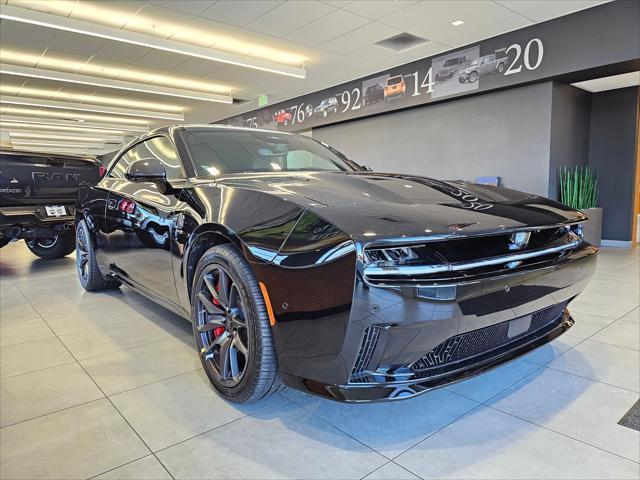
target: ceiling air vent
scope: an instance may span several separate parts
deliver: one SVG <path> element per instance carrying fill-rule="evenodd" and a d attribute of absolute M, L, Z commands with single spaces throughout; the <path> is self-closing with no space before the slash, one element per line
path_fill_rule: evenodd
<path fill-rule="evenodd" d="M 377 45 L 397 52 L 401 52 L 409 49 L 429 42 L 429 40 L 406 32 L 402 33 L 380 41 L 375 43 Z"/>

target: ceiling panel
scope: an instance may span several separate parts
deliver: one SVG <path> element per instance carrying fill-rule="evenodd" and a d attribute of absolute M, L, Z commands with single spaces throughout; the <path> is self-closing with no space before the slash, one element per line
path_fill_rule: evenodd
<path fill-rule="evenodd" d="M 69 52 L 75 54 L 80 54 L 88 56 L 92 55 L 108 42 L 108 41 L 102 38 L 92 37 L 71 32 L 61 31 L 56 31 L 54 38 L 49 42 L 49 48 L 55 51 Z M 126 46 L 119 42 L 122 48 Z"/>
<path fill-rule="evenodd" d="M 372 22 L 343 35 L 322 44 L 318 47 L 337 53 L 342 53 L 355 51 L 372 45 L 376 42 L 398 34 L 403 32 L 400 29 L 376 22 Z"/>
<path fill-rule="evenodd" d="M 40 52 L 44 51 L 56 34 L 56 30 L 4 20 L 0 20 L 0 41 L 3 48 L 17 47 L 21 49 L 26 49 Z"/>
<path fill-rule="evenodd" d="M 537 22 L 544 21 L 571 13 L 577 11 L 595 6 L 599 4 L 606 3 L 611 0 L 556 0 L 552 1 L 542 0 L 496 0 L 497 3 L 529 19 Z"/>
<path fill-rule="evenodd" d="M 364 17 L 342 10 L 336 10 L 316 20 L 287 35 L 286 39 L 313 46 L 323 43 L 360 27 L 370 22 L 370 20 Z"/>
<path fill-rule="evenodd" d="M 288 1 L 271 10 L 252 22 L 246 25 L 247 29 L 276 37 L 282 37 L 315 20 L 334 11 L 335 8 L 319 1 Z"/>
<path fill-rule="evenodd" d="M 97 61 L 108 61 L 126 63 L 135 63 L 147 54 L 153 50 L 151 48 L 130 44 L 126 44 L 108 39 L 101 48 L 96 51 L 94 58 Z"/>
<path fill-rule="evenodd" d="M 160 6 L 196 16 L 199 15 L 212 5 L 218 1 L 216 0 L 189 0 L 185 1 L 165 0 L 151 0 L 150 3 Z"/>
<path fill-rule="evenodd" d="M 416 3 L 416 0 L 358 0 L 345 5 L 343 8 L 348 11 L 372 19 L 378 19 Z"/>
<path fill-rule="evenodd" d="M 203 17 L 220 22 L 242 27 L 257 19 L 271 10 L 283 3 L 283 0 L 247 0 L 243 1 L 231 0 L 222 0 L 217 2 L 199 15 Z"/>
<path fill-rule="evenodd" d="M 481 0 L 463 0 L 452 2 L 443 0 L 426 2 L 418 2 L 408 7 L 393 13 L 380 20 L 385 23 L 430 40 L 455 47 L 478 41 L 502 33 L 530 25 L 531 21 L 520 15 L 491 1 Z M 449 22 L 460 19 L 465 22 L 463 26 L 455 27 Z"/>

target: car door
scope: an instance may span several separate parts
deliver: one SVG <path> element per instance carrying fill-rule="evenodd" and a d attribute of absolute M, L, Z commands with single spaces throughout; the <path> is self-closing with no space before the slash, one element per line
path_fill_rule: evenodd
<path fill-rule="evenodd" d="M 125 176 L 128 167 L 135 161 L 151 158 L 158 159 L 164 166 L 167 173 L 167 180 L 173 184 L 184 182 L 184 173 L 174 146 L 171 140 L 164 136 L 157 136 L 145 140 L 133 146 L 123 154 L 109 174 L 111 181 L 105 216 L 107 225 L 106 230 L 105 252 L 109 259 L 110 267 L 131 282 L 153 292 L 166 300 L 175 303 L 177 299 L 171 259 L 171 244 L 175 226 L 175 209 L 178 202 L 178 195 L 161 193 L 154 182 L 131 182 Z"/>

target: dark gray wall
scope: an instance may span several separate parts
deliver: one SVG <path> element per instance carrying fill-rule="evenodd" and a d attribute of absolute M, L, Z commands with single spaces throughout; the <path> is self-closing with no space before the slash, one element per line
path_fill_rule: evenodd
<path fill-rule="evenodd" d="M 358 162 L 370 166 L 375 170 L 418 174 L 441 179 L 457 179 L 474 180 L 480 176 L 501 176 L 505 186 L 546 196 L 549 192 L 549 159 L 551 104 L 553 86 L 550 81 L 540 84 L 526 86 L 342 124 L 314 129 L 313 136 L 334 146 Z"/>
<path fill-rule="evenodd" d="M 639 91 L 638 86 L 593 94 L 591 106 L 591 123 L 589 147 L 589 164 L 599 172 L 599 186 L 600 190 L 599 205 L 603 207 L 603 238 L 612 240 L 631 241 L 632 227 L 633 202 L 636 161 L 636 135 Z"/>
<path fill-rule="evenodd" d="M 560 167 L 565 166 L 570 167 L 587 164 L 589 155 L 589 143 L 591 96 L 589 92 L 564 84 L 554 82 L 552 92 L 552 99 L 549 168 L 549 184 L 548 197 L 554 199 L 559 199 L 559 188 L 558 175 Z"/>

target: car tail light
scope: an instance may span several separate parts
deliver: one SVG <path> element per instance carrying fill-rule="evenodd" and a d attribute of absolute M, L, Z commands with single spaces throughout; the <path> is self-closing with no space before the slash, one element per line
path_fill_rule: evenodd
<path fill-rule="evenodd" d="M 123 212 L 131 214 L 134 213 L 135 209 L 135 204 L 132 200 L 123 199 L 119 202 L 118 207 L 118 209 Z"/>
<path fill-rule="evenodd" d="M 106 167 L 105 169 L 104 165 L 100 165 L 99 168 L 99 174 L 100 178 L 103 178 L 106 173 Z"/>

